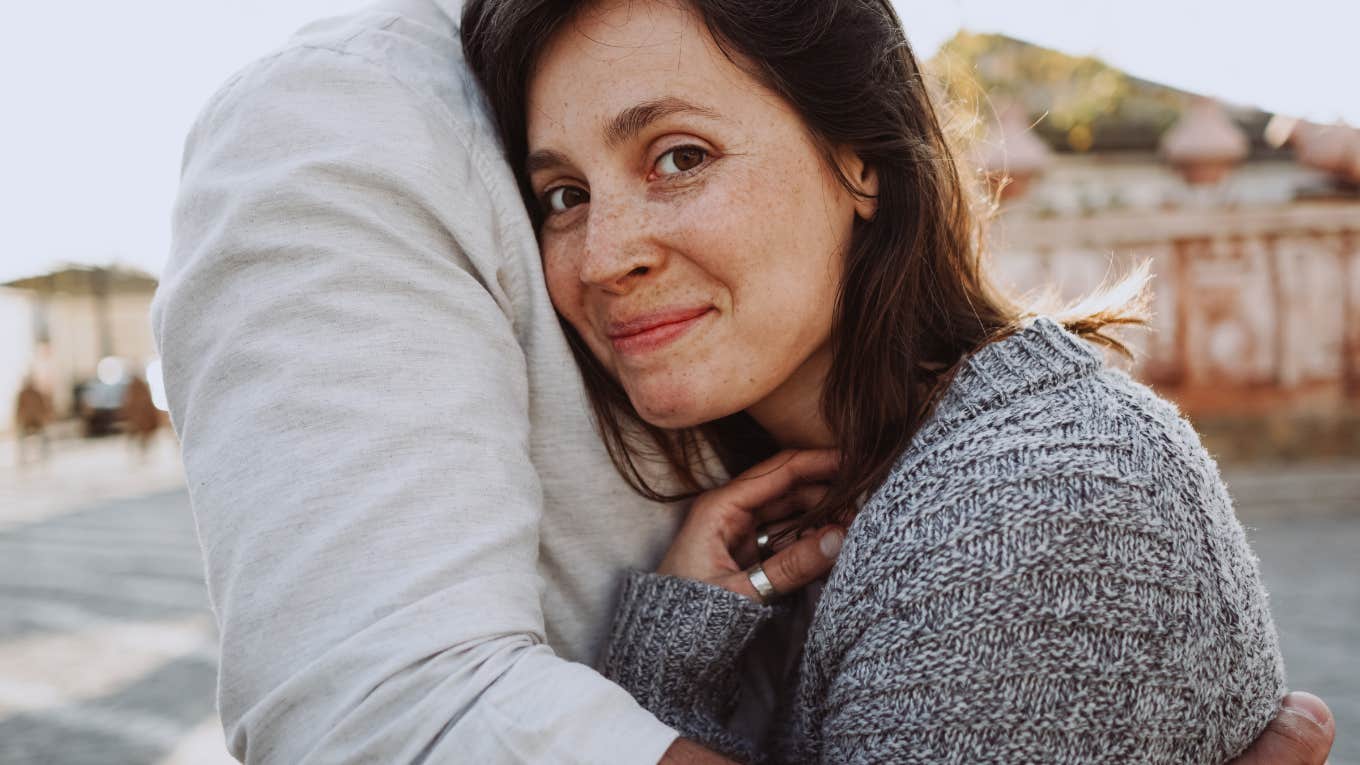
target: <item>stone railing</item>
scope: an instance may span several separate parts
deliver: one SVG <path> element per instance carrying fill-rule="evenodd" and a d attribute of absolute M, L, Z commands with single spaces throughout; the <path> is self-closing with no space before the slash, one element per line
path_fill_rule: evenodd
<path fill-rule="evenodd" d="M 1350 419 L 1360 407 L 1360 200 L 1302 202 L 1255 208 L 1109 212 L 1085 217 L 1034 217 L 1004 214 L 991 223 L 988 237 L 992 263 L 1002 282 L 1020 291 L 1050 288 L 1065 300 L 1079 297 L 1126 272 L 1136 263 L 1149 261 L 1153 275 L 1153 330 L 1129 335 L 1139 352 L 1132 371 L 1197 417 L 1312 416 L 1360 430 L 1360 419 Z M 1360 432 L 1339 436 L 1360 448 Z"/>

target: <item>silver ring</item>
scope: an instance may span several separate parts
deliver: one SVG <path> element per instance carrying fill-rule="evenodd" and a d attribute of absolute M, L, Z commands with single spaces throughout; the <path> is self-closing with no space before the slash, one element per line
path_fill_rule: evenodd
<path fill-rule="evenodd" d="M 778 593 L 767 576 L 761 564 L 757 563 L 746 570 L 747 577 L 757 594 L 759 600 L 763 605 L 778 595 Z"/>
<path fill-rule="evenodd" d="M 765 527 L 759 527 L 757 531 L 755 542 L 759 557 L 762 561 L 767 559 L 774 555 L 774 551 L 770 534 Z"/>

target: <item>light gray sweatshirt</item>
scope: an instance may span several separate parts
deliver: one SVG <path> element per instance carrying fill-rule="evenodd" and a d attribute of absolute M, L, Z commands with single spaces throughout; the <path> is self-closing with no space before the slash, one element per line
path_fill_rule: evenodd
<path fill-rule="evenodd" d="M 1283 662 L 1256 565 L 1215 465 L 1176 409 L 1101 360 L 1095 351 L 1048 319 L 1039 319 L 1021 333 L 978 351 L 963 367 L 890 476 L 858 514 L 813 614 L 795 675 L 787 679 L 769 741 L 752 741 L 731 729 L 743 653 L 765 654 L 801 636 L 762 631 L 773 611 L 725 590 L 688 580 L 638 573 L 626 580 L 602 670 L 680 732 L 742 759 L 840 763 L 1118 762 L 1219 763 L 1243 751 L 1271 720 L 1285 691 Z"/>
<path fill-rule="evenodd" d="M 534 232 L 458 40 L 459 0 L 386 0 L 370 8 L 311 25 L 276 52 L 244 68 L 211 98 L 188 137 L 174 223 L 174 242 L 153 311 L 172 417 L 181 443 L 208 584 L 222 639 L 218 704 L 230 752 L 250 765 L 336 763 L 655 764 L 677 735 L 583 662 L 600 654 L 622 570 L 655 565 L 671 539 L 682 509 L 644 501 L 620 478 L 596 432 L 585 392 L 545 289 Z"/>

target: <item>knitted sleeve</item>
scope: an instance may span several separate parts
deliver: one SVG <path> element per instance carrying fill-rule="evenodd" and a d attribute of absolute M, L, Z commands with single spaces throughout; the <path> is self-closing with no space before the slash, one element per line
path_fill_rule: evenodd
<path fill-rule="evenodd" d="M 806 650 L 811 670 L 800 688 L 801 729 L 793 732 L 810 760 L 841 763 L 1090 762 L 1219 763 L 1240 753 L 1273 718 L 1284 690 L 1282 663 L 1254 562 L 1210 461 L 1192 449 L 1151 472 L 1133 468 L 1138 449 L 1115 435 L 1100 447 L 991 440 L 1001 451 L 948 463 L 950 469 L 924 470 L 888 493 L 889 500 L 852 527 Z"/>
<path fill-rule="evenodd" d="M 599 671 L 630 692 L 641 705 L 683 735 L 725 755 L 749 762 L 760 759 L 753 743 L 727 730 L 726 723 L 736 706 L 739 687 L 738 659 L 757 631 L 772 615 L 772 609 L 717 586 L 681 578 L 633 571 L 626 578 Z"/>

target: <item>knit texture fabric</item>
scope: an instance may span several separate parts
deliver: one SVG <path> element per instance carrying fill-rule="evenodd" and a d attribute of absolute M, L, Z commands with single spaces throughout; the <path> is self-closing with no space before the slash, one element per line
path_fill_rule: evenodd
<path fill-rule="evenodd" d="M 1108 762 L 1221 763 L 1244 751 L 1275 715 L 1286 689 L 1283 664 L 1256 563 L 1215 465 L 1175 408 L 1103 361 L 1095 350 L 1048 319 L 1039 319 L 1017 335 L 985 347 L 968 359 L 890 475 L 857 515 L 809 625 L 797 676 L 788 679 L 771 741 L 742 741 L 726 728 L 739 687 L 737 660 L 772 611 L 713 585 L 638 572 L 628 577 L 601 670 L 683 735 L 750 761 L 854 763 Z"/>

